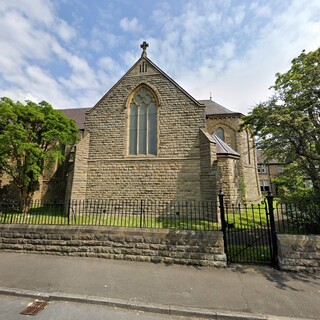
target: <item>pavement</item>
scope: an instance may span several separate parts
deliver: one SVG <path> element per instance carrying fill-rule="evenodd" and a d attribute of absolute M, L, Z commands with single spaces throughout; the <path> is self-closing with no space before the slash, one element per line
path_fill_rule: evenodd
<path fill-rule="evenodd" d="M 49 301 L 65 301 L 104 305 L 127 309 L 178 316 L 185 316 L 212 319 L 320 319 L 320 277 L 315 275 L 300 274 L 281 272 L 270 267 L 254 266 L 235 266 L 227 268 L 207 268 L 190 266 L 158 264 L 93 258 L 0 252 L 0 294 L 4 296 L 10 295 L 45 299 Z"/>

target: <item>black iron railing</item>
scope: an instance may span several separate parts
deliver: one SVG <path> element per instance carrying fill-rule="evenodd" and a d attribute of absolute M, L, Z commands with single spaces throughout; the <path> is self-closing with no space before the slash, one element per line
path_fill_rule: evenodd
<path fill-rule="evenodd" d="M 258 228 L 267 226 L 266 210 L 269 210 L 265 203 L 258 205 L 235 205 L 227 202 L 223 203 L 224 211 L 219 204 L 212 201 L 162 201 L 140 200 L 73 200 L 66 203 L 45 203 L 41 201 L 33 201 L 28 204 L 18 201 L 0 201 L 0 223 L 7 224 L 13 223 L 18 224 L 42 224 L 116 226 L 146 228 L 168 228 L 194 230 L 211 230 L 232 229 L 237 230 Z M 320 207 L 314 204 L 302 207 L 290 204 L 282 204 L 272 199 L 275 227 L 276 233 L 305 234 L 320 234 Z"/>
<path fill-rule="evenodd" d="M 169 228 L 185 230 L 220 230 L 221 226 L 218 220 L 218 216 L 217 203 L 210 201 L 160 201 L 138 200 L 72 200 L 64 204 L 50 204 L 39 201 L 32 201 L 27 205 L 22 202 L 0 202 L 0 223 L 9 224 L 43 224 L 52 225 L 82 225 L 105 226 L 114 226 L 144 228 Z"/>
<path fill-rule="evenodd" d="M 297 234 L 320 234 L 320 206 L 315 204 L 310 203 L 309 205 L 299 206 L 299 205 L 279 203 L 275 203 L 274 206 L 275 226 L 278 233 Z"/>
<path fill-rule="evenodd" d="M 229 263 L 235 262 L 256 263 L 265 263 L 277 266 L 277 260 L 278 251 L 277 242 L 277 233 L 300 234 L 320 234 L 320 207 L 314 204 L 304 205 L 282 204 L 276 201 L 270 193 L 261 204 L 255 204 L 249 205 L 241 204 L 235 205 L 224 200 L 224 196 L 222 192 L 219 195 L 219 210 L 221 218 L 221 224 L 224 237 L 224 245 L 227 258 Z"/>
<path fill-rule="evenodd" d="M 222 229 L 224 236 L 224 247 L 228 263 L 254 263 L 271 264 L 273 256 L 272 239 L 269 216 L 267 214 L 267 203 L 247 205 L 245 204 L 240 204 L 236 205 L 224 200 L 224 195 L 220 192 L 219 200 L 222 224 Z"/>

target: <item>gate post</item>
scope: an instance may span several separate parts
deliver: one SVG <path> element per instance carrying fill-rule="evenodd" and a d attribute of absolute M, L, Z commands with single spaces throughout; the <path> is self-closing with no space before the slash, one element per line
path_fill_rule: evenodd
<path fill-rule="evenodd" d="M 221 189 L 218 196 L 219 198 L 219 203 L 221 222 L 222 230 L 221 230 L 223 233 L 224 249 L 227 259 L 227 264 L 228 262 L 227 245 L 227 239 L 226 235 L 227 223 L 225 217 L 224 197 L 224 195 L 222 191 Z"/>
<path fill-rule="evenodd" d="M 268 211 L 270 218 L 271 235 L 272 245 L 272 264 L 274 267 L 278 267 L 278 251 L 277 240 L 277 236 L 275 228 L 274 210 L 273 203 L 274 197 L 271 192 L 268 192 L 268 195 L 266 196 L 268 204 Z"/>

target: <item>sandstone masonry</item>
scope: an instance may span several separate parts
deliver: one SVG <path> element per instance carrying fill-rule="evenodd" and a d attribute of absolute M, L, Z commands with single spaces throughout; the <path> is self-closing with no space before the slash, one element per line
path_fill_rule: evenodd
<path fill-rule="evenodd" d="M 94 257 L 149 262 L 221 267 L 226 267 L 226 256 L 224 252 L 222 231 L 191 231 L 163 229 L 160 230 L 113 227 L 71 226 L 11 225 L 0 225 L 0 250 L 12 252 L 28 252 L 32 253 L 77 256 Z"/>
<path fill-rule="evenodd" d="M 238 132 L 242 115 L 229 111 L 228 115 L 205 116 L 205 104 L 194 99 L 150 60 L 144 54 L 124 76 L 107 92 L 93 108 L 86 113 L 83 139 L 76 145 L 75 152 L 74 170 L 69 174 L 66 199 L 131 199 L 170 200 L 217 201 L 217 195 L 220 189 L 224 191 L 227 200 L 238 203 L 244 200 L 251 202 L 259 201 L 260 197 L 255 150 L 253 142 L 248 132 Z M 133 97 L 143 87 L 148 89 L 155 98 L 157 109 L 157 142 L 155 154 L 129 154 L 130 110 Z M 235 154 L 219 154 L 212 136 L 219 127 L 225 130 L 225 143 L 235 150 Z"/>
<path fill-rule="evenodd" d="M 278 234 L 278 249 L 279 253 L 278 257 L 279 265 L 281 270 L 301 272 L 318 273 L 320 272 L 320 235 L 294 235 Z"/>

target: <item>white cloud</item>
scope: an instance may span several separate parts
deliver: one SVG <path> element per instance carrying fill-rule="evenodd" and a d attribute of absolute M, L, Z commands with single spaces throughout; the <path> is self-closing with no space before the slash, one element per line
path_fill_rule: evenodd
<path fill-rule="evenodd" d="M 95 51 L 101 53 L 105 50 L 106 46 L 108 48 L 114 48 L 119 45 L 121 39 L 122 38 L 108 30 L 107 26 L 103 26 L 103 28 L 101 27 L 96 26 L 91 30 L 91 34 L 89 40 L 80 45 L 86 50 L 88 45 Z"/>
<path fill-rule="evenodd" d="M 8 54 L 10 58 L 13 54 L 17 59 L 26 58 L 47 59 L 49 54 L 48 49 L 48 44 L 50 41 L 50 36 L 41 30 L 34 27 L 33 23 L 18 11 L 10 11 L 2 14 L 0 21 L 0 28 L 2 31 L 0 36 L 1 48 L 5 48 L 0 53 L 0 54 L 5 56 Z"/>
<path fill-rule="evenodd" d="M 14 12 L 18 12 L 22 16 L 26 17 L 27 19 L 46 26 L 48 27 L 52 25 L 55 21 L 54 12 L 54 8 L 49 0 L 34 0 L 30 1 L 20 0 L 12 0 L 8 1 L 1 1 L 0 10 L 1 14 L 6 13 Z M 14 21 L 18 24 L 19 20 Z"/>
<path fill-rule="evenodd" d="M 120 74 L 121 72 L 125 72 L 118 62 L 109 56 L 105 56 L 101 58 L 100 58 L 98 62 L 99 69 L 100 68 L 104 70 L 108 73 L 113 74 Z"/>
<path fill-rule="evenodd" d="M 246 113 L 249 106 L 269 96 L 268 87 L 274 83 L 274 74 L 279 71 L 284 73 L 290 66 L 290 61 L 304 49 L 308 51 L 317 49 L 320 42 L 320 23 L 319 19 L 320 5 L 318 0 L 301 1 L 297 0 L 248 2 L 244 0 L 187 0 L 178 5 L 174 2 L 161 2 L 148 7 L 150 11 L 138 12 L 134 18 L 122 17 L 122 8 L 117 5 L 119 10 L 112 11 L 98 7 L 99 14 L 94 16 L 96 20 L 88 28 L 85 11 L 68 21 L 59 16 L 58 8 L 63 10 L 64 1 L 57 8 L 54 1 L 44 0 L 13 0 L 0 2 L 0 81 L 1 85 L 0 94 L 12 97 L 33 97 L 37 100 L 46 100 L 56 106 L 63 107 L 83 107 L 93 105 L 132 65 L 139 58 L 140 50 L 139 45 L 145 40 L 149 42 L 148 57 L 197 99 L 208 99 L 211 91 L 215 100 L 228 108 Z"/>
<path fill-rule="evenodd" d="M 0 27 L 1 31 L 0 36 L 0 79 L 3 86 L 0 92 L 0 96 L 8 96 L 17 100 L 32 99 L 36 101 L 46 100 L 57 107 L 80 106 L 78 101 L 87 102 L 87 92 L 82 93 L 81 97 L 75 93 L 72 98 L 72 93 L 87 90 L 91 96 L 94 87 L 97 93 L 101 86 L 92 68 L 88 65 L 87 61 L 66 49 L 59 41 L 69 42 L 76 36 L 76 31 L 65 21 L 58 17 L 54 7 L 49 1 L 33 1 L 29 4 L 25 1 L 13 1 L 0 5 Z M 65 62 L 68 67 L 65 71 L 70 70 L 69 74 L 64 71 L 63 76 L 55 77 L 55 70 L 50 70 L 51 64 L 56 61 Z"/>
<path fill-rule="evenodd" d="M 59 19 L 57 20 L 56 27 L 57 33 L 61 39 L 67 42 L 73 39 L 76 35 L 76 31 L 63 20 Z"/>
<path fill-rule="evenodd" d="M 135 17 L 131 19 L 131 20 L 126 17 L 120 20 L 120 26 L 123 31 L 130 32 L 136 32 L 140 30 L 141 28 L 141 27 L 139 23 L 137 18 Z"/>
<path fill-rule="evenodd" d="M 312 0 L 307 3 L 294 0 L 282 3 L 280 8 L 276 2 L 261 5 L 259 1 L 254 4 L 239 1 L 224 3 L 222 7 L 217 8 L 216 1 L 206 1 L 203 7 L 200 2 L 191 1 L 178 16 L 171 16 L 159 10 L 154 14 L 158 23 L 162 25 L 165 32 L 162 39 L 155 41 L 151 38 L 150 52 L 161 68 L 169 72 L 173 78 L 196 98 L 201 99 L 208 99 L 211 90 L 215 100 L 229 108 L 246 113 L 249 107 L 258 102 L 267 98 L 270 93 L 267 89 L 274 83 L 276 71 L 285 72 L 290 66 L 290 61 L 305 48 L 307 51 L 316 49 L 320 42 L 320 23 L 318 16 L 320 9 L 320 2 Z"/>
<path fill-rule="evenodd" d="M 40 100 L 36 100 L 38 99 L 30 93 L 14 87 L 9 87 L 11 88 L 4 89 L 0 89 L 0 97 L 9 97 L 13 100 L 15 101 L 19 101 L 23 102 L 27 100 L 40 102 Z M 12 94 L 14 91 L 14 95 Z"/>
<path fill-rule="evenodd" d="M 263 6 L 257 7 L 256 6 L 255 11 L 257 15 L 257 16 L 266 17 L 270 16 L 271 12 L 271 11 L 270 7 L 266 5 L 261 5 Z"/>
<path fill-rule="evenodd" d="M 98 85 L 94 70 L 91 68 L 85 60 L 69 52 L 57 43 L 52 43 L 52 49 L 55 54 L 67 62 L 72 71 L 71 76 L 67 78 L 61 76 L 59 79 L 60 82 L 71 90 L 88 89 L 86 88 L 94 87 Z"/>

